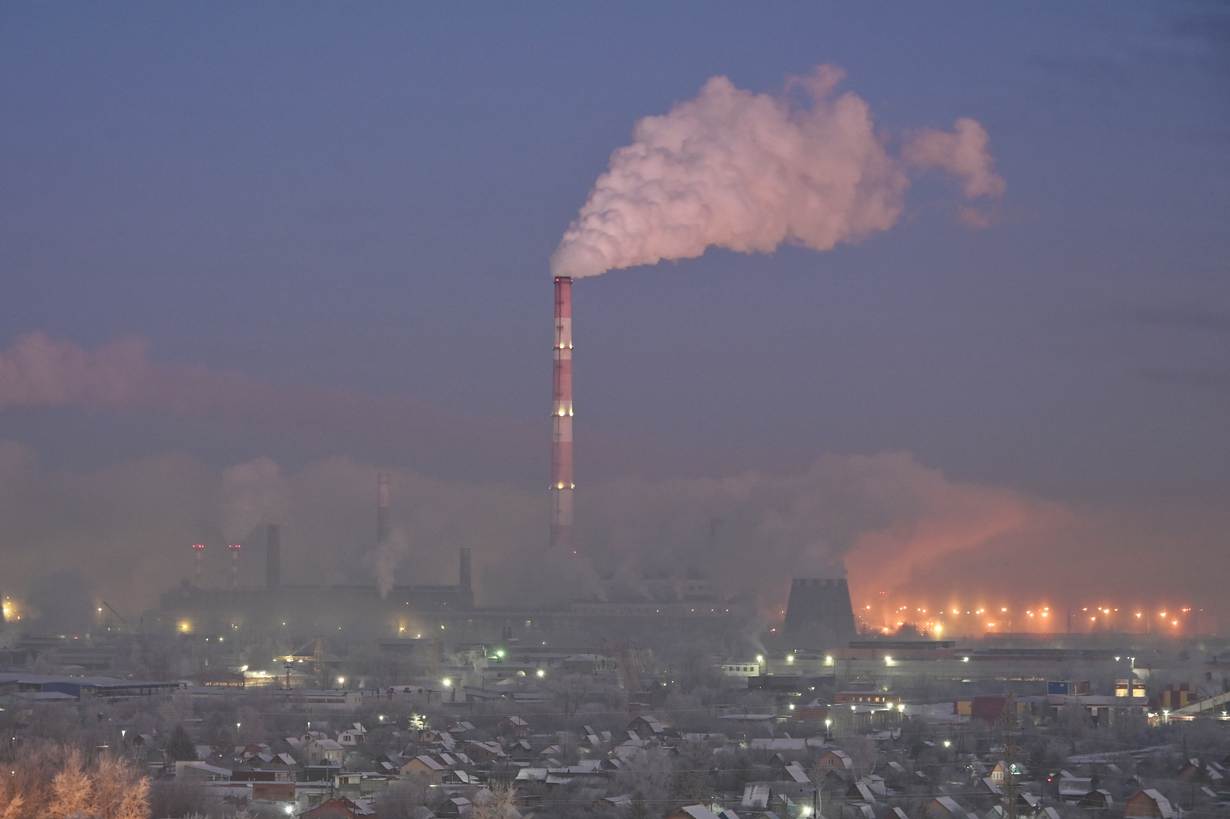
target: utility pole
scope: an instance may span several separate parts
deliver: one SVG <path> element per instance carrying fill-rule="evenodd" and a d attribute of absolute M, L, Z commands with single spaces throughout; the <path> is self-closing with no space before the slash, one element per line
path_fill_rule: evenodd
<path fill-rule="evenodd" d="M 1017 790 L 1016 773 L 1011 733 L 1012 715 L 1007 713 L 1003 715 L 1004 723 L 1004 737 L 1005 793 L 1006 802 L 1005 809 L 1005 819 L 1018 819 L 1017 804 Z M 1008 701 L 1007 706 L 1014 707 L 1014 703 Z"/>

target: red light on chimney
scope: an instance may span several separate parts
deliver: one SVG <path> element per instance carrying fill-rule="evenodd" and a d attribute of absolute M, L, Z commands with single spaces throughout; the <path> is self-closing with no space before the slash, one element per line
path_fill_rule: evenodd
<path fill-rule="evenodd" d="M 206 545 L 202 543 L 196 543 L 192 545 L 192 549 L 197 552 L 201 552 L 206 549 Z"/>
<path fill-rule="evenodd" d="M 239 551 L 242 547 L 242 545 L 237 543 L 227 545 L 228 550 L 235 551 Z"/>

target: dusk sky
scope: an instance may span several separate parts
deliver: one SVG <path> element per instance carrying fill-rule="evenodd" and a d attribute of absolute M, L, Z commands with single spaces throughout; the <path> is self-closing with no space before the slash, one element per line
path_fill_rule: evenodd
<path fill-rule="evenodd" d="M 1065 574 L 1073 600 L 1091 574 L 1099 593 L 1214 603 L 1230 545 L 1230 80 L 1230 14 L 1218 3 L 977 4 L 866 6 L 721 4 L 157 4 L 8 4 L 0 9 L 0 262 L 5 286 L 0 348 L 7 359 L 27 334 L 42 333 L 61 353 L 24 361 L 59 369 L 37 384 L 0 368 L 5 518 L 24 520 L 0 547 L 22 583 L 44 569 L 28 556 L 41 545 L 64 559 L 84 551 L 94 524 L 134 561 L 190 542 L 215 506 L 174 495 L 217 485 L 223 469 L 269 457 L 302 498 L 354 477 L 343 505 L 358 527 L 367 526 L 370 464 L 437 481 L 443 496 L 545 498 L 551 337 L 549 259 L 614 151 L 630 142 L 636 122 L 693 98 L 717 74 L 752 94 L 782 95 L 790 77 L 836 65 L 894 152 L 920 129 L 949 129 L 963 116 L 984 127 L 1003 193 L 987 203 L 984 227 L 962 224 L 960 184 L 941 173 L 913 174 L 895 225 L 823 252 L 791 245 L 769 255 L 714 249 L 699 258 L 613 271 L 575 284 L 578 527 L 617 552 L 619 517 L 654 514 L 630 483 L 642 480 L 693 499 L 717 478 L 780 481 L 819 505 L 786 527 L 838 528 L 793 539 L 779 577 L 830 565 L 811 551 L 844 554 L 857 592 L 881 588 L 868 567 L 910 549 L 909 571 L 883 584 L 907 589 L 936 576 L 946 555 L 990 589 L 1017 543 L 1042 549 L 1054 572 L 1031 565 L 1029 579 Z M 449 549 L 409 536 L 429 564 L 445 567 L 456 541 L 528 537 L 538 524 L 515 498 L 509 516 L 474 531 L 445 520 Z M 708 500 L 684 514 L 698 532 L 677 533 L 692 564 L 702 563 Z M 123 361 L 90 353 L 127 338 L 145 345 Z M 356 465 L 306 490 L 329 457 Z M 102 486 L 119 498 L 112 514 L 87 511 Z M 865 525 L 849 509 L 883 501 L 904 511 L 877 509 Z M 671 525 L 625 535 L 641 548 Z M 146 498 L 159 524 L 137 535 Z M 165 585 L 175 572 L 140 574 Z M 587 485 L 608 487 L 587 503 Z"/>

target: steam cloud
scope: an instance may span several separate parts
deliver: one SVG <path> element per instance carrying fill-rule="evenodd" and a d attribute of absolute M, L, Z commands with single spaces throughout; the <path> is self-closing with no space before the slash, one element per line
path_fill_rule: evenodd
<path fill-rule="evenodd" d="M 120 405 L 132 403 L 143 390 L 151 375 L 145 344 L 137 339 L 116 341 L 93 350 L 82 348 L 68 341 L 54 339 L 42 333 L 33 333 L 19 338 L 12 346 L 0 354 L 0 409 L 12 407 L 50 407 L 70 405 Z"/>
<path fill-rule="evenodd" d="M 371 561 L 379 593 L 382 598 L 386 597 L 396 583 L 398 568 L 409 555 L 410 551 L 409 539 L 403 529 L 393 529 L 386 540 L 375 545 Z"/>
<path fill-rule="evenodd" d="M 721 75 L 707 81 L 696 98 L 676 105 L 667 115 L 643 117 L 634 128 L 632 144 L 617 149 L 551 259 L 553 275 L 592 276 L 614 269 L 701 256 L 711 246 L 747 253 L 772 251 L 787 242 L 823 251 L 888 230 L 898 221 L 910 183 L 908 171 L 936 169 L 956 177 L 967 200 L 1002 196 L 1005 182 L 995 173 L 986 130 L 974 119 L 958 119 L 952 132 L 924 130 L 905 135 L 899 157 L 890 153 L 887 138 L 876 130 L 868 104 L 853 92 L 835 93 L 844 75 L 839 68 L 822 64 L 805 77 L 792 77 L 782 95 L 759 94 L 739 89 Z M 978 226 L 979 210 L 964 208 L 961 219 Z"/>
<path fill-rule="evenodd" d="M 251 445 L 250 451 L 269 453 L 279 443 L 282 450 L 320 455 L 341 450 L 368 457 L 397 457 L 449 478 L 479 472 L 500 477 L 512 477 L 507 465 L 530 463 L 541 450 L 538 424 L 468 416 L 455 410 L 446 411 L 408 397 L 382 396 L 300 385 L 275 385 L 243 374 L 204 367 L 162 363 L 151 357 L 148 342 L 138 339 L 119 340 L 91 348 L 38 332 L 18 337 L 0 351 L 0 409 L 71 407 L 118 413 L 151 413 L 227 426 L 227 439 Z"/>
<path fill-rule="evenodd" d="M 279 466 L 269 458 L 260 458 L 227 468 L 222 475 L 222 527 L 226 539 L 231 542 L 242 542 L 259 526 L 270 523 L 281 523 L 286 519 L 288 500 L 286 496 L 287 490 Z"/>
<path fill-rule="evenodd" d="M 1162 522 L 1114 510 L 1071 509 L 998 487 L 959 482 L 902 454 L 819 456 L 807 470 L 784 473 L 747 472 L 722 478 L 611 482 L 590 486 L 580 539 L 604 575 L 625 579 L 625 590 L 633 594 L 643 573 L 702 573 L 724 594 L 760 595 L 763 609 L 783 604 L 791 576 L 832 574 L 847 566 L 856 597 L 926 585 L 942 593 L 961 586 L 1011 598 L 1014 589 L 1028 587 L 1027 594 L 1080 595 L 1109 545 L 1149 569 L 1122 579 L 1125 593 L 1155 594 L 1158 587 L 1182 588 L 1215 600 L 1216 583 L 1189 562 L 1146 563 L 1161 527 L 1171 536 L 1185 529 L 1168 523 L 1198 516 L 1215 522 L 1175 548 L 1210 550 L 1230 523 L 1224 510 L 1176 509 Z M 2 553 L 8 593 L 28 592 L 49 566 L 74 566 L 127 615 L 193 571 L 189 545 L 204 528 L 209 539 L 263 517 L 284 502 L 283 544 L 287 583 L 354 582 L 357 558 L 371 548 L 373 465 L 345 458 L 321 460 L 291 469 L 260 459 L 220 470 L 183 455 L 163 455 L 81 472 L 47 468 L 26 446 L 0 441 L 0 513 L 7 523 Z M 544 600 L 542 576 L 529 574 L 541 556 L 547 513 L 538 489 L 446 481 L 395 469 L 394 518 L 413 534 L 413 561 L 391 552 L 380 582 L 455 583 L 457 546 L 474 548 L 479 598 L 485 605 Z M 206 583 L 225 584 L 228 556 L 217 548 L 206 553 Z M 1069 568 L 1058 580 L 1051 569 L 1058 560 Z"/>

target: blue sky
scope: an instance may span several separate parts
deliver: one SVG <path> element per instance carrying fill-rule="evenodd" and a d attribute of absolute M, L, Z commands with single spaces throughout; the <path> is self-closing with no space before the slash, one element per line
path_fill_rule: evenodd
<path fill-rule="evenodd" d="M 953 223 L 951 192 L 939 181 L 915 186 L 903 221 L 890 232 L 824 254 L 789 248 L 767 257 L 713 252 L 698 260 L 611 273 L 576 287 L 578 445 L 582 475 L 701 475 L 801 467 L 820 453 L 903 451 L 954 478 L 1016 488 L 1048 498 L 1123 503 L 1160 495 L 1225 497 L 1230 459 L 1230 229 L 1230 22 L 1217 3 L 859 5 L 696 3 L 657 4 L 6 4 L 0 11 L 0 263 L 5 286 L 0 342 L 37 330 L 91 347 L 125 335 L 146 338 L 158 363 L 241 372 L 255 380 L 413 398 L 445 410 L 531 425 L 545 418 L 549 389 L 549 255 L 612 151 L 626 142 L 637 117 L 663 112 L 719 73 L 754 91 L 771 91 L 820 62 L 838 65 L 886 131 L 948 126 L 961 115 L 981 121 L 1007 188 L 995 226 L 975 232 Z M 106 463 L 174 448 L 220 462 L 266 454 L 291 462 L 347 451 L 347 437 L 271 441 L 262 431 L 181 419 L 69 409 L 8 411 L 5 436 L 28 443 L 54 462 Z M 588 435 L 633 443 L 638 456 L 607 460 L 584 444 Z M 544 473 L 544 452 L 536 463 L 501 466 L 499 479 L 534 485 Z M 456 456 L 484 470 L 482 452 Z"/>

